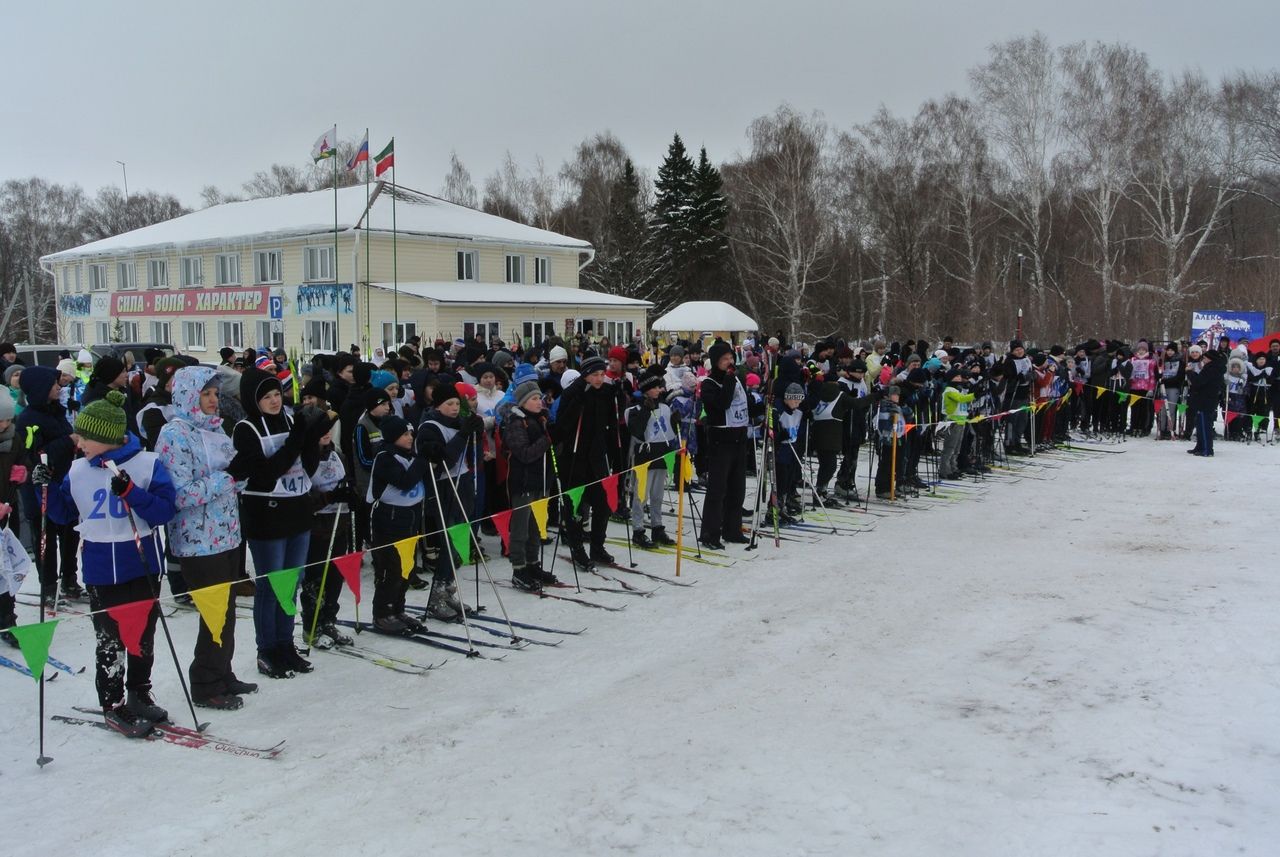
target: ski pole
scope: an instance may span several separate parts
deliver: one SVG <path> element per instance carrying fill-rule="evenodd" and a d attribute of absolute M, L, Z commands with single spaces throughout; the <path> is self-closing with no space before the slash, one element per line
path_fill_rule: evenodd
<path fill-rule="evenodd" d="M 434 498 L 441 527 L 442 551 L 447 554 L 455 585 L 457 581 L 457 569 L 452 546 L 448 533 L 448 528 L 439 494 L 439 481 L 435 474 L 435 464 L 431 463 L 430 467 L 434 484 L 432 493 Z M 471 637 L 469 624 L 465 609 L 459 611 L 468 646 L 467 657 L 479 657 L 480 654 L 475 647 Z M 424 619 L 427 613 L 424 608 Z"/>
<path fill-rule="evenodd" d="M 566 492 L 558 470 L 558 463 L 553 443 L 549 443 L 548 448 L 551 458 L 553 474 L 556 482 L 557 492 L 561 502 L 560 524 L 557 528 L 557 534 L 555 543 L 553 547 L 552 573 L 555 565 L 562 532 L 572 537 L 572 533 L 565 533 L 573 524 L 573 513 L 571 501 L 565 502 Z M 577 562 L 572 562 L 571 565 L 573 570 L 577 592 L 581 593 L 581 588 Z M 548 441 L 550 437 L 548 432 Z"/>
<path fill-rule="evenodd" d="M 328 572 L 332 559 L 334 546 L 340 518 L 340 513 L 334 512 L 334 522 L 329 542 L 324 565 L 322 569 L 319 591 L 316 601 L 316 605 L 306 642 L 307 642 L 307 654 L 314 643 L 319 615 L 323 605 Z"/>
<path fill-rule="evenodd" d="M 38 728 L 39 752 L 36 762 L 41 769 L 52 761 L 52 757 L 46 755 L 44 742 L 45 682 L 44 670 L 42 670 L 38 679 Z M 47 551 L 47 534 L 48 484 L 41 485 L 41 523 L 40 546 L 40 575 L 43 589 L 43 581 L 45 562 Z M 45 602 L 43 598 L 39 601 L 40 622 L 45 621 Z M 40 453 L 40 463 L 47 468 L 48 457 L 46 453 Z"/>
<path fill-rule="evenodd" d="M 209 722 L 201 723 L 196 715 L 192 698 L 174 646 L 173 639 L 164 614 L 158 603 L 160 595 L 158 583 L 158 577 L 163 575 L 163 569 L 154 583 L 149 574 L 145 574 L 156 602 L 153 608 L 157 612 L 188 707 L 197 731 L 202 732 L 209 727 Z M 121 496 L 120 501 L 124 508 L 131 527 L 134 543 L 145 573 L 150 569 L 130 504 Z M 104 464 L 116 478 L 122 473 L 113 460 L 104 460 Z"/>
<path fill-rule="evenodd" d="M 464 508 L 462 514 L 475 550 L 473 552 L 479 561 L 476 571 L 478 581 L 479 568 L 483 568 L 485 575 L 489 582 L 512 637 L 510 642 L 513 646 L 521 640 L 516 634 L 508 615 L 494 580 L 490 572 L 484 555 L 481 551 L 478 537 L 471 526 L 471 521 Z M 451 474 L 444 468 L 445 475 L 460 509 L 463 506 L 459 492 Z M 462 612 L 465 620 L 465 608 Z M 451 545 L 450 547 L 450 556 L 452 557 Z"/>

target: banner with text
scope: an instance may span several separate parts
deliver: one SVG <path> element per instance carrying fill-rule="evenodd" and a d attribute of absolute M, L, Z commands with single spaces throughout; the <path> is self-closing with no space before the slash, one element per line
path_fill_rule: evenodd
<path fill-rule="evenodd" d="M 211 314 L 266 314 L 268 289 L 263 287 L 213 290 L 162 290 L 132 293 L 124 292 L 113 294 L 112 316 L 151 315 Z"/>
<path fill-rule="evenodd" d="M 1219 310 L 1197 310 L 1192 312 L 1191 333 L 1191 342 L 1204 340 L 1210 348 L 1216 348 L 1219 340 L 1225 335 L 1233 344 L 1242 339 L 1252 340 L 1262 337 L 1266 332 L 1266 315 L 1262 312 Z"/>

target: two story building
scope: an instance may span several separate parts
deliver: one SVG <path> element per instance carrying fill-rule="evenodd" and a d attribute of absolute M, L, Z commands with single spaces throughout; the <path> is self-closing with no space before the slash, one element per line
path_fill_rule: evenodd
<path fill-rule="evenodd" d="M 337 190 L 328 190 L 225 204 L 42 257 L 41 266 L 54 278 L 60 341 L 89 345 L 117 341 L 169 342 L 182 351 L 211 361 L 221 347 L 282 347 L 302 357 L 359 343 L 367 355 L 373 347 L 394 348 L 416 333 L 424 340 L 482 337 L 535 344 L 549 334 L 583 332 L 622 343 L 644 330 L 648 302 L 579 289 L 579 272 L 594 259 L 594 250 L 584 241 L 498 217 L 399 186 L 381 182 Z"/>

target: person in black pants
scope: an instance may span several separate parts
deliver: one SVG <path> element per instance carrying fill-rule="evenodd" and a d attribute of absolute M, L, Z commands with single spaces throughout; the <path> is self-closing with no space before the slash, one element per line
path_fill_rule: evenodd
<path fill-rule="evenodd" d="M 1187 453 L 1207 457 L 1213 457 L 1213 436 L 1218 404 L 1222 398 L 1225 386 L 1225 359 L 1220 351 L 1198 353 L 1199 349 L 1193 347 L 1189 356 L 1187 382 L 1189 390 L 1188 405 L 1190 424 L 1196 433 L 1196 445 Z M 1199 371 L 1191 372 L 1191 363 L 1200 363 Z"/>
<path fill-rule="evenodd" d="M 589 356 L 582 362 L 581 375 L 562 392 L 555 424 L 555 439 L 558 445 L 558 473 L 561 490 L 586 485 L 578 512 L 589 510 L 591 525 L 589 537 L 579 515 L 565 522 L 565 533 L 573 560 L 579 567 L 588 567 L 593 563 L 611 564 L 615 561 L 605 546 L 610 509 L 601 482 L 613 472 L 611 462 L 619 460 L 615 388 L 605 381 L 606 362 L 598 356 Z M 589 551 L 583 546 L 589 540 Z"/>
<path fill-rule="evenodd" d="M 702 529 L 699 541 L 709 549 L 723 549 L 724 543 L 745 543 L 749 540 L 742 533 L 743 505 L 745 500 L 748 412 L 748 397 L 734 370 L 735 360 L 732 347 L 722 341 L 716 341 L 708 351 L 712 368 L 701 384 L 700 396 L 705 412 L 706 448 L 709 465 L 709 478 L 703 511 Z"/>

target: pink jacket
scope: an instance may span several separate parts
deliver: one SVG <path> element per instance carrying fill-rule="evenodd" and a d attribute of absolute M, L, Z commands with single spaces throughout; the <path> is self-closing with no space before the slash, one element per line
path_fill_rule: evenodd
<path fill-rule="evenodd" d="M 1134 356 L 1131 360 L 1131 366 L 1130 389 L 1135 392 L 1148 392 L 1154 390 L 1159 372 L 1156 359 L 1149 354 L 1144 357 Z"/>

